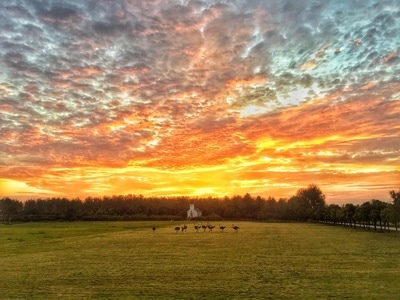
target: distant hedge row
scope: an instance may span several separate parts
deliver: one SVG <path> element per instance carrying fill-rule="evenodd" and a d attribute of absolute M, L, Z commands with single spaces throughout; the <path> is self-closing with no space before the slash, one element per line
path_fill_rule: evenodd
<path fill-rule="evenodd" d="M 23 201 L 7 198 L 0 199 L 0 220 L 5 223 L 16 221 L 35 221 L 114 220 L 182 220 L 186 219 L 189 204 L 194 203 L 202 212 L 202 220 L 243 219 L 249 220 L 268 221 L 280 220 L 287 221 L 304 221 L 308 220 L 353 226 L 357 225 L 365 228 L 384 229 L 392 225 L 397 230 L 400 220 L 400 192 L 390 191 L 393 203 L 389 203 L 378 200 L 371 200 L 360 205 L 346 204 L 341 206 L 334 204 L 326 205 L 325 196 L 316 184 L 307 186 L 309 187 L 298 190 L 296 194 L 288 199 L 263 198 L 259 196 L 253 197 L 248 193 L 243 196 L 237 195 L 232 197 L 216 198 L 211 197 L 203 198 L 177 197 L 145 197 L 141 195 L 125 195 L 97 198 L 89 197 L 83 200 L 78 198 L 72 199 L 62 198 L 34 199 Z"/>

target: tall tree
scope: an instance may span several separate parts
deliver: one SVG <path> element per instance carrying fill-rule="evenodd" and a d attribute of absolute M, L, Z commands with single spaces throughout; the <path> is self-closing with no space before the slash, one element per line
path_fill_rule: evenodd
<path fill-rule="evenodd" d="M 303 206 L 303 211 L 305 211 L 309 214 L 309 218 L 317 219 L 320 215 L 320 211 L 324 208 L 326 204 L 325 200 L 325 196 L 317 185 L 311 183 L 307 188 L 303 188 L 298 190 L 295 197 L 298 198 L 298 202 Z"/>
<path fill-rule="evenodd" d="M 399 192 L 395 192 L 394 190 L 390 191 L 390 195 L 393 201 L 393 205 L 392 210 L 393 208 L 393 213 L 392 218 L 397 232 L 398 228 L 398 225 L 400 221 L 400 190 L 399 188 Z"/>

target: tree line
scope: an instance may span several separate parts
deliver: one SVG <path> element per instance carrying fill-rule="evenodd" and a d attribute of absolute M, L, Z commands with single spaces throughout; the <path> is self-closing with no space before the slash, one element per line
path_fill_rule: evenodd
<path fill-rule="evenodd" d="M 198 197 L 145 197 L 141 195 L 127 195 L 96 197 L 88 197 L 83 200 L 79 198 L 70 199 L 65 198 L 32 199 L 25 201 L 14 200 L 8 197 L 0 199 L 0 221 L 7 223 L 17 221 L 49 221 L 62 220 L 66 221 L 85 220 L 181 220 L 186 219 L 189 204 L 193 204 L 202 211 L 202 220 L 221 220 L 225 219 L 234 220 L 283 221 L 310 221 L 361 227 L 366 229 L 383 230 L 394 227 L 397 232 L 400 221 L 400 192 L 390 191 L 391 203 L 374 199 L 358 205 L 350 204 L 340 205 L 334 204 L 326 205 L 325 196 L 317 185 L 312 184 L 307 187 L 298 190 L 296 194 L 288 199 L 276 199 L 272 197 L 264 198 L 259 196 L 254 197 L 249 194 L 221 198 L 211 197 L 204 198 Z"/>

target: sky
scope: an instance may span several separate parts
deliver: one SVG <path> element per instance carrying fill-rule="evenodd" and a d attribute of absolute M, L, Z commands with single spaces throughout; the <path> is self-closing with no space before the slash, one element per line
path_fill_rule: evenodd
<path fill-rule="evenodd" d="M 265 197 L 288 198 L 301 188 L 316 183 L 326 196 L 327 203 L 360 203 L 374 199 L 390 201 L 389 191 L 400 189 L 400 6 L 398 0 L 212 0 L 199 1 L 133 0 L 0 0 L 0 196 L 21 199 L 65 196 L 70 198 L 111 195 L 140 194 L 147 196 L 230 196 L 248 193 Z"/>

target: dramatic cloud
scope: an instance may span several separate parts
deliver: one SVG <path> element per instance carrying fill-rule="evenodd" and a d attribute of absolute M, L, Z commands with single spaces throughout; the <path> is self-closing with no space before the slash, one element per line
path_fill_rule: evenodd
<path fill-rule="evenodd" d="M 129 193 L 151 195 L 229 195 L 247 192 L 264 196 L 286 197 L 310 183 L 319 184 L 331 202 L 369 200 L 373 198 L 388 199 L 388 191 L 400 186 L 400 46 L 400 8 L 397 0 L 359 0 L 327 1 L 296 0 L 246 1 L 189 0 L 181 1 L 154 0 L 150 1 L 121 0 L 109 1 L 85 0 L 15 0 L 0 2 L 0 192 L 0 196 L 31 197 L 52 195 L 79 196 Z"/>

